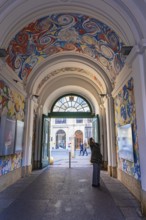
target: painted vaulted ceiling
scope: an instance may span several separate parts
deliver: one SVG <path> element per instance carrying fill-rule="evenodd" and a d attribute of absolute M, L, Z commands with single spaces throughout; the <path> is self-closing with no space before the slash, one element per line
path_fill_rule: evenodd
<path fill-rule="evenodd" d="M 103 68 L 105 72 L 108 72 L 108 76 L 112 83 L 113 83 L 116 77 L 122 68 L 124 64 L 124 62 L 121 56 L 120 51 L 122 46 L 122 42 L 118 36 L 110 27 L 98 20 L 89 16 L 70 13 L 63 14 L 53 14 L 39 19 L 31 23 L 23 28 L 10 42 L 8 49 L 8 55 L 6 60 L 8 65 L 14 70 L 21 80 L 27 81 L 28 77 L 32 72 L 34 67 L 40 63 L 44 61 L 53 55 L 58 54 L 62 55 L 65 52 L 76 54 L 77 53 L 82 55 L 83 54 L 96 62 Z"/>

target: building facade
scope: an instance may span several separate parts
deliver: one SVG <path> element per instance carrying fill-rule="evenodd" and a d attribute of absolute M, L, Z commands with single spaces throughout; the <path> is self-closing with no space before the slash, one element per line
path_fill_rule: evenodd
<path fill-rule="evenodd" d="M 74 149 L 80 149 L 80 143 L 83 143 L 88 144 L 88 140 L 91 136 L 92 138 L 92 119 L 74 118 L 66 118 L 62 119 L 58 118 L 60 119 L 52 119 L 51 121 L 51 125 L 50 144 L 50 150 L 53 149 L 71 149 L 71 145 L 73 144 Z M 71 142 L 75 141 L 74 142 L 74 143 Z"/>

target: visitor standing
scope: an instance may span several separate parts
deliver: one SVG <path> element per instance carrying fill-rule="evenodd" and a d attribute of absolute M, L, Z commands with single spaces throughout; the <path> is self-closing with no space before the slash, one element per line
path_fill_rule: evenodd
<path fill-rule="evenodd" d="M 81 156 L 81 152 L 83 156 L 83 143 L 81 141 L 80 146 L 80 152 L 79 156 Z"/>
<path fill-rule="evenodd" d="M 91 149 L 91 162 L 93 165 L 93 169 L 92 184 L 93 187 L 99 187 L 100 185 L 100 166 L 102 162 L 102 156 L 100 151 L 100 147 L 98 143 L 95 143 L 94 139 L 91 137 L 88 142 L 89 145 Z"/>

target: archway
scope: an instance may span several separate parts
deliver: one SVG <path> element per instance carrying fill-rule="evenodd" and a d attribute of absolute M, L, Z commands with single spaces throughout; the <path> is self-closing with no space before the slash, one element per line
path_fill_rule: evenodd
<path fill-rule="evenodd" d="M 146 29 L 143 27 L 145 23 L 145 10 L 146 6 L 144 1 L 139 4 L 135 1 L 131 2 L 115 1 L 91 1 L 90 5 L 86 0 L 83 5 L 81 1 L 75 2 L 68 1 L 50 2 L 46 2 L 46 0 L 42 0 L 41 4 L 36 0 L 35 3 L 29 4 L 25 2 L 15 1 L 8 4 L 6 2 L 1 4 L 1 13 L 0 20 L 1 28 L 0 39 L 1 48 L 8 49 L 8 55 L 11 60 L 8 64 L 10 64 L 10 68 L 4 66 L 1 74 L 4 79 L 19 91 L 22 95 L 26 96 L 26 103 L 25 110 L 26 116 L 25 121 L 26 129 L 24 145 L 25 151 L 23 155 L 23 167 L 31 166 L 31 157 L 33 130 L 33 109 L 37 110 L 37 116 L 38 120 L 36 124 L 37 129 L 36 136 L 39 135 L 42 121 L 42 113 L 46 114 L 50 111 L 53 100 L 69 92 L 76 92 L 86 98 L 90 103 L 94 113 L 98 112 L 103 120 L 100 125 L 107 128 L 108 133 L 107 138 L 109 165 L 110 171 L 116 166 L 116 158 L 113 149 L 115 137 L 112 125 L 114 121 L 113 112 L 113 102 L 111 93 L 115 85 L 119 85 L 115 89 L 117 92 L 123 81 L 127 79 L 127 67 L 121 72 L 116 71 L 117 75 L 112 70 L 116 67 L 119 71 L 121 69 L 118 61 L 121 59 L 120 50 L 118 51 L 115 43 L 118 36 L 123 45 L 132 46 L 136 45 L 134 55 L 130 57 L 128 63 L 133 69 L 128 71 L 133 74 L 135 82 L 135 91 L 136 97 L 141 97 L 141 103 L 138 102 L 137 107 L 141 106 L 144 99 L 143 88 L 145 66 L 142 61 L 145 60 L 145 43 Z M 143 119 L 139 118 L 143 115 L 144 109 L 137 120 L 140 128 L 139 134 L 140 154 L 142 159 L 141 168 L 142 174 L 145 163 L 142 156 L 143 154 L 143 137 L 141 138 L 141 130 L 145 132 L 145 125 L 143 125 Z M 71 20 L 72 27 L 67 33 L 67 37 L 62 44 L 58 42 L 59 47 L 52 48 L 58 39 L 61 40 L 65 37 L 63 28 L 68 25 Z M 47 31 L 53 31 L 50 38 L 50 32 L 35 38 L 38 30 L 45 31 L 45 27 L 49 27 Z M 28 31 L 29 35 L 21 35 L 21 28 L 29 30 L 31 26 L 36 31 Z M 40 135 L 37 141 L 35 152 L 40 152 L 39 145 L 40 147 Z M 83 21 L 81 25 L 75 25 L 80 17 Z M 144 190 L 146 185 L 145 178 L 142 178 L 142 184 Z M 39 58 L 46 56 L 46 51 L 49 56 L 47 59 L 41 59 L 37 62 Z M 57 30 L 56 26 L 61 20 L 61 28 Z M 105 134 L 107 130 L 103 130 L 101 135 Z M 44 15 L 47 20 L 44 22 Z M 61 53 L 57 51 L 61 48 Z M 31 25 L 35 23 L 40 25 Z M 67 56 L 66 62 L 61 61 L 65 60 Z M 143 87 L 139 88 L 142 83 Z M 27 80 L 20 80 L 22 78 Z M 36 161 L 40 156 L 39 154 Z M 102 32 L 103 28 L 105 32 Z"/>

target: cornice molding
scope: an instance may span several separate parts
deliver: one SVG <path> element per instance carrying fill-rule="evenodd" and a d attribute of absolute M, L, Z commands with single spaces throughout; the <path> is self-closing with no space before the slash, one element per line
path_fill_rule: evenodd
<path fill-rule="evenodd" d="M 139 43 L 139 45 L 135 45 L 132 49 L 126 60 L 126 63 L 125 64 L 131 67 L 133 62 L 135 58 L 138 54 L 143 54 L 146 50 L 146 39 L 142 39 Z"/>
<path fill-rule="evenodd" d="M 121 88 L 132 76 L 132 64 L 134 61 L 137 55 L 138 56 L 139 54 L 143 54 L 146 50 L 146 39 L 142 39 L 140 43 L 138 44 L 140 45 L 135 45 L 132 49 L 126 60 L 124 68 L 122 70 L 117 77 L 115 83 L 115 87 L 112 93 L 112 96 L 115 97 L 117 95 Z"/>
<path fill-rule="evenodd" d="M 132 76 L 132 69 L 127 65 L 126 64 L 120 73 L 117 77 L 115 83 L 115 87 L 113 91 L 112 90 L 112 95 L 114 99 L 124 85 Z"/>
<path fill-rule="evenodd" d="M 0 59 L 0 79 L 4 80 L 8 85 L 19 93 L 23 95 L 25 98 L 26 96 L 26 91 L 25 93 L 23 85 L 21 81 L 16 74 L 4 61 Z"/>

